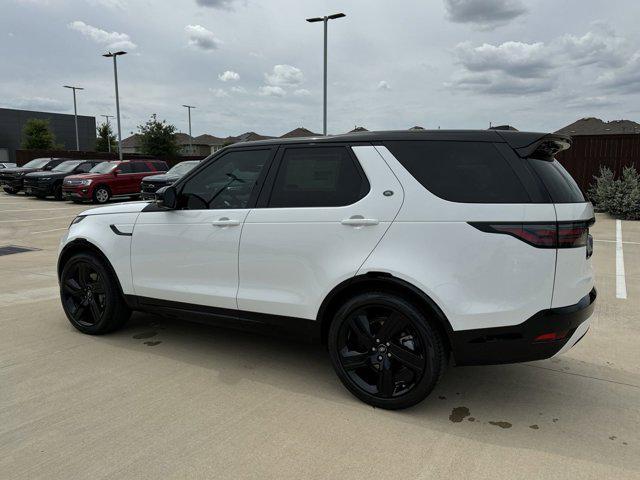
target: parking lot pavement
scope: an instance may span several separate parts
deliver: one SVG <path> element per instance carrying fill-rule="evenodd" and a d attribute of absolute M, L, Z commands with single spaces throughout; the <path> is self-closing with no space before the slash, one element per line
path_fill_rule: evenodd
<path fill-rule="evenodd" d="M 564 357 L 528 364 L 450 369 L 434 393 L 424 403 L 400 413 L 378 410 L 357 401 L 339 384 L 323 348 L 137 314 L 123 331 L 100 337 L 83 336 L 69 325 L 59 304 L 55 270 L 57 243 L 73 216 L 88 207 L 0 194 L 0 245 L 22 245 L 40 250 L 0 257 L 0 477 L 13 479 L 140 478 L 280 478 L 494 478 L 640 478 L 640 222 L 621 222 L 620 241 L 616 239 L 616 221 L 600 214 L 592 232 L 596 240 L 594 258 L 599 297 L 590 333 Z M 622 250 L 626 298 L 618 298 L 621 274 L 618 250 Z"/>

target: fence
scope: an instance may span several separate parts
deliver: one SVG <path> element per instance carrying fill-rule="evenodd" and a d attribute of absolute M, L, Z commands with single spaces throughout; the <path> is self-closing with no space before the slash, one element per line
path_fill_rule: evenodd
<path fill-rule="evenodd" d="M 18 166 L 22 166 L 29 161 L 35 158 L 51 157 L 56 158 L 83 159 L 118 160 L 117 153 L 83 151 L 51 150 L 16 150 L 16 162 Z M 148 155 L 123 153 L 123 159 L 157 159 L 166 161 L 170 167 L 180 162 L 187 160 L 202 160 L 205 156 L 188 156 L 166 157 L 155 157 Z"/>
<path fill-rule="evenodd" d="M 610 135 L 588 135 L 574 136 L 571 148 L 557 155 L 557 158 L 585 192 L 593 182 L 593 177 L 598 175 L 600 166 L 606 166 L 612 170 L 617 177 L 625 166 L 634 166 L 640 172 L 640 134 L 614 134 Z"/>

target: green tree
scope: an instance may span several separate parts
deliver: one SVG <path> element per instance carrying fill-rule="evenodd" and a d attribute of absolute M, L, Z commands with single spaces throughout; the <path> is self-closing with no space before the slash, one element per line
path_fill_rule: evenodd
<path fill-rule="evenodd" d="M 143 125 L 138 126 L 140 136 L 141 148 L 142 153 L 155 156 L 173 156 L 177 155 L 179 148 L 174 135 L 176 127 L 167 123 L 165 120 L 159 121 L 154 113 L 149 120 Z"/>
<path fill-rule="evenodd" d="M 97 134 L 96 145 L 95 150 L 99 152 L 109 152 L 109 144 L 111 145 L 110 151 L 114 152 L 117 150 L 116 145 L 116 138 L 111 128 L 111 125 L 106 123 L 100 124 L 97 128 Z"/>
<path fill-rule="evenodd" d="M 49 149 L 60 148 L 55 142 L 55 136 L 51 130 L 48 120 L 38 119 L 28 119 L 23 128 L 23 134 L 22 149 Z"/>

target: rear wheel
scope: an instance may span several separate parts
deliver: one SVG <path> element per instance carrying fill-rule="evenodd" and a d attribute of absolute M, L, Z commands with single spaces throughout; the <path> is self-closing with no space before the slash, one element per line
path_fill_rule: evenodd
<path fill-rule="evenodd" d="M 360 294 L 347 302 L 338 311 L 331 325 L 328 340 L 329 351 L 334 368 L 345 387 L 359 399 L 373 406 L 388 409 L 401 409 L 417 404 L 431 392 L 444 371 L 447 361 L 446 352 L 440 335 L 431 325 L 419 309 L 400 297 L 382 292 Z"/>
<path fill-rule="evenodd" d="M 62 185 L 60 184 L 58 184 L 54 186 L 53 191 L 53 195 L 56 201 L 57 200 L 62 200 L 63 196 Z"/>
<path fill-rule="evenodd" d="M 100 258 L 90 253 L 78 253 L 69 258 L 62 271 L 60 281 L 60 291 L 63 308 L 71 324 L 77 329 L 84 333 L 91 334 L 102 334 L 111 332 L 121 327 L 129 319 L 131 312 L 120 293 L 115 276 Z"/>
<path fill-rule="evenodd" d="M 107 202 L 109 200 L 110 196 L 110 192 L 107 187 L 103 186 L 99 186 L 94 189 L 93 195 L 93 199 L 95 203 L 103 204 Z"/>

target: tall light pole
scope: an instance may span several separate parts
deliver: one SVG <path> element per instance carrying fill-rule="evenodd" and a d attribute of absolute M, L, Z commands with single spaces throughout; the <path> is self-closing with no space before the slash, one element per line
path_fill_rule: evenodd
<path fill-rule="evenodd" d="M 119 51 L 114 53 L 110 52 L 102 55 L 105 57 L 113 58 L 113 59 L 115 86 L 116 110 L 117 121 L 118 139 L 118 150 L 119 160 L 123 159 L 121 144 L 121 123 L 120 119 L 119 98 L 118 87 L 117 64 L 117 56 L 124 55 L 128 52 Z"/>
<path fill-rule="evenodd" d="M 193 155 L 193 148 L 191 122 L 191 109 L 197 108 L 195 106 L 187 105 L 181 105 L 184 107 L 188 109 L 188 122 L 189 134 L 190 150 L 190 154 Z"/>
<path fill-rule="evenodd" d="M 74 110 L 75 129 L 76 143 L 76 150 L 78 151 L 80 150 L 79 145 L 78 122 L 77 113 L 76 93 L 76 90 L 84 90 L 84 88 L 80 87 L 65 85 L 64 84 L 63 88 L 68 88 L 73 90 Z"/>
<path fill-rule="evenodd" d="M 309 18 L 305 21 L 312 23 L 323 21 L 324 25 L 324 70 L 323 93 L 323 134 L 327 136 L 327 42 L 328 22 L 329 20 L 341 18 L 347 16 L 343 13 L 337 13 L 329 16 Z"/>
<path fill-rule="evenodd" d="M 100 115 L 106 119 L 107 131 L 107 138 L 108 148 L 108 152 L 111 153 L 110 139 L 109 134 L 110 129 L 109 128 L 109 118 L 115 118 L 114 116 L 108 115 Z"/>

